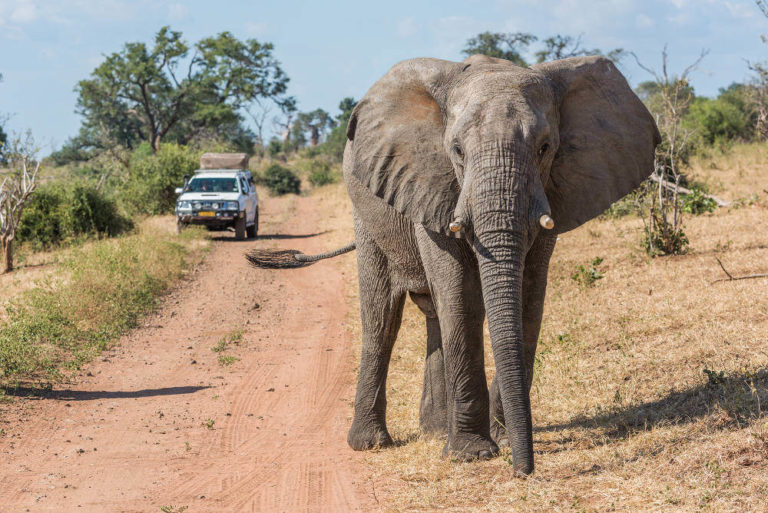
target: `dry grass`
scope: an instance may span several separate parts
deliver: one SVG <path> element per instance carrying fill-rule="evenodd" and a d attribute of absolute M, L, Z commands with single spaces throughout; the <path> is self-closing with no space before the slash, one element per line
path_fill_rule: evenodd
<path fill-rule="evenodd" d="M 768 235 L 760 227 L 768 223 L 768 150 L 753 144 L 735 148 L 732 154 L 694 161 L 694 179 L 710 184 L 714 192 L 728 199 L 745 199 L 732 208 L 685 220 L 691 246 L 687 255 L 649 260 L 640 248 L 642 223 L 637 219 L 597 220 L 561 237 L 553 257 L 532 395 L 537 472 L 530 479 L 516 479 L 504 457 L 489 462 L 457 463 L 439 458 L 443 441 L 419 437 L 418 416 L 426 338 L 423 317 L 409 302 L 391 364 L 388 385 L 388 425 L 399 446 L 371 453 L 368 459 L 379 501 L 385 511 L 768 511 L 768 317 L 768 279 L 710 284 L 724 276 L 714 258 L 718 255 L 733 274 L 768 272 Z M 351 238 L 350 210 L 338 185 L 321 194 L 339 216 L 326 222 L 339 229 L 338 242 Z M 605 276 L 587 289 L 570 278 L 577 266 L 603 256 Z M 360 340 L 356 281 L 351 278 L 349 291 L 350 327 Z M 342 264 L 349 277 L 356 277 L 355 259 L 346 257 Z M 487 374 L 490 379 L 494 371 L 492 356 L 487 350 Z"/>

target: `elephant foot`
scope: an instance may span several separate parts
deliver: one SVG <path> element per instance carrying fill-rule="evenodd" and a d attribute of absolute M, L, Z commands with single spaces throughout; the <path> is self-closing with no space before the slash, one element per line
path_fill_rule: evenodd
<path fill-rule="evenodd" d="M 499 449 L 495 442 L 489 438 L 483 437 L 479 435 L 465 434 L 458 434 L 450 438 L 443 448 L 442 457 L 462 461 L 487 460 L 498 455 Z"/>
<path fill-rule="evenodd" d="M 363 425 L 354 421 L 348 433 L 347 441 L 350 447 L 357 451 L 366 450 L 376 448 L 392 446 L 394 442 L 385 427 L 372 423 Z"/>

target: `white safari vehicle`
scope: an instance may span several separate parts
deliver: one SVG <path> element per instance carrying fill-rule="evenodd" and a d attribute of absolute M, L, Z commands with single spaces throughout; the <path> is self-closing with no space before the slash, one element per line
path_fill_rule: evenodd
<path fill-rule="evenodd" d="M 242 240 L 246 237 L 256 237 L 258 231 L 259 213 L 258 197 L 251 173 L 247 168 L 247 154 L 223 154 L 205 153 L 201 158 L 201 169 L 197 170 L 191 178 L 185 181 L 184 187 L 175 189 L 178 196 L 176 207 L 177 228 L 179 232 L 188 224 L 204 225 L 211 230 L 223 230 L 234 227 L 236 240 Z"/>

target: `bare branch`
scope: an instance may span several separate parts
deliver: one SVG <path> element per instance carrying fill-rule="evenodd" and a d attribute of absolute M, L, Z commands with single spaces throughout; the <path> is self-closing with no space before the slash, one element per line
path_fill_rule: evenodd
<path fill-rule="evenodd" d="M 751 279 L 762 278 L 768 277 L 768 273 L 763 273 L 753 274 L 741 276 L 734 276 L 726 269 L 721 261 L 718 257 L 714 257 L 717 261 L 721 268 L 728 277 L 712 281 L 712 284 L 720 282 L 734 281 L 741 280 Z"/>
<path fill-rule="evenodd" d="M 768 2 L 765 0 L 755 0 L 755 2 L 758 7 L 767 18 L 768 16 Z"/>

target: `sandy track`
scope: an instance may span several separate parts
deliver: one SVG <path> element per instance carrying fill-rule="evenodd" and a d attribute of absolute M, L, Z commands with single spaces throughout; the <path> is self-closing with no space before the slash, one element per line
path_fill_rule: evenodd
<path fill-rule="evenodd" d="M 318 214 L 312 198 L 269 200 L 262 206 L 262 239 L 238 243 L 226 236 L 216 243 L 206 261 L 165 300 L 159 312 L 147 319 L 145 326 L 124 337 L 116 349 L 88 366 L 74 383 L 57 387 L 50 398 L 20 400 L 0 413 L 5 436 L 0 437 L 0 512 L 152 512 L 164 506 L 188 506 L 187 512 L 227 512 L 376 511 L 361 455 L 348 449 L 345 442 L 354 391 L 353 343 L 343 326 L 345 315 L 343 284 L 337 261 L 288 272 L 249 269 L 242 255 L 250 247 L 294 247 L 309 252 L 328 249 L 325 237 L 288 237 L 315 233 Z M 242 329 L 242 339 L 220 354 L 211 350 L 218 340 Z M 229 367 L 218 363 L 221 354 L 240 358 Z"/>

